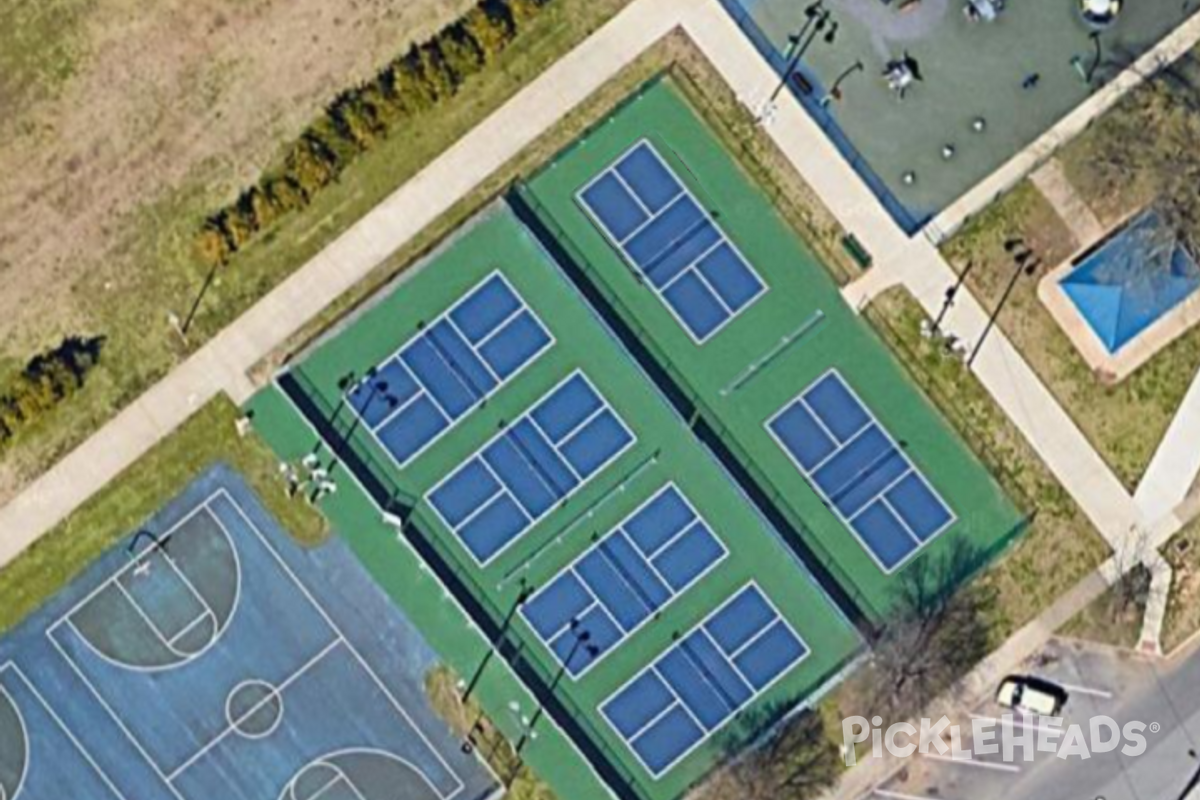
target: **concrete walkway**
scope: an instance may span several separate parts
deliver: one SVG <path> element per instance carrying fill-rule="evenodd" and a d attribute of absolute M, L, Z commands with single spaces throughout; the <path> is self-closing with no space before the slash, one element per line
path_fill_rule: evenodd
<path fill-rule="evenodd" d="M 1030 180 L 1050 203 L 1070 230 L 1075 239 L 1075 249 L 1084 248 L 1097 241 L 1104 235 L 1104 228 L 1096 216 L 1066 176 L 1060 161 L 1056 158 L 1050 158 L 1030 175 Z"/>
<path fill-rule="evenodd" d="M 1170 565 L 1160 553 L 1155 551 L 1143 561 L 1151 572 L 1151 582 L 1139 640 L 1139 650 L 1145 654 L 1157 656 L 1162 655 L 1161 636 L 1166 614 L 1173 574 Z"/>
<path fill-rule="evenodd" d="M 1191 385 L 1182 403 L 1135 491 L 1135 501 L 1147 519 L 1156 519 L 1172 513 L 1185 499 L 1200 473 L 1200 373 Z"/>
<path fill-rule="evenodd" d="M 529 144 L 675 26 L 693 4 L 685 0 L 638 0 L 552 67 L 373 210 L 176 369 L 0 509 L 0 566 L 7 562 L 57 524 L 216 395 L 224 391 L 239 403 L 255 390 L 246 375 L 255 364 L 285 342 L 317 314 Z"/>
<path fill-rule="evenodd" d="M 218 392 L 227 392 L 239 402 L 253 390 L 246 372 L 394 251 L 475 187 L 673 27 L 683 26 L 750 109 L 760 107 L 778 79 L 714 0 L 639 0 L 546 72 L 343 235 L 0 511 L 0 565 L 53 527 Z M 860 303 L 888 285 L 903 282 L 930 314 L 936 314 L 954 274 L 928 239 L 906 237 L 798 104 L 788 101 L 778 106 L 768 133 L 846 228 L 875 256 L 869 282 L 850 287 L 846 294 Z M 976 374 L 1103 535 L 1119 552 L 1131 546 L 1143 520 L 1137 506 L 1070 419 L 1003 335 L 993 332 L 975 365 Z M 1109 562 L 1013 637 L 965 680 L 963 698 L 989 691 L 996 677 L 1035 651 L 1060 624 L 1101 593 L 1120 572 Z M 944 327 L 971 343 L 982 333 L 987 315 L 968 293 L 963 293 Z M 848 781 L 869 780 L 872 768 L 853 771 Z M 1155 527 L 1154 542 L 1168 533 L 1170 522 Z"/>

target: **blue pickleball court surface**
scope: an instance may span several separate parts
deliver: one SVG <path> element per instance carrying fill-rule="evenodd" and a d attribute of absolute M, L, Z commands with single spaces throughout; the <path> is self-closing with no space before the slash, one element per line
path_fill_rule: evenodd
<path fill-rule="evenodd" d="M 480 565 L 490 562 L 563 501 L 572 495 L 636 442 L 636 437 L 580 370 L 576 371 L 541 398 L 535 405 L 426 494 L 430 503 L 443 522 L 455 533 Z"/>
<path fill-rule="evenodd" d="M 755 584 L 749 583 L 679 641 L 603 703 L 601 713 L 653 776 L 660 776 L 723 727 L 741 709 L 751 703 L 804 658 L 810 649 Z"/>
<path fill-rule="evenodd" d="M 578 678 L 718 565 L 729 552 L 674 484 L 668 484 L 549 582 L 522 606 L 522 615 L 574 678 Z"/>
<path fill-rule="evenodd" d="M 641 141 L 579 192 L 578 202 L 630 264 L 639 271 L 697 343 L 702 343 L 720 330 L 767 290 L 764 282 L 723 231 L 648 141 Z"/>
<path fill-rule="evenodd" d="M 401 468 L 410 462 L 488 397 L 494 394 L 551 346 L 554 340 L 539 318 L 500 272 L 494 272 L 380 365 L 348 394 L 348 402 L 363 423 Z"/>
<path fill-rule="evenodd" d="M 835 369 L 825 373 L 767 422 L 768 430 L 819 495 L 846 524 L 885 572 L 891 572 L 955 521 L 953 512 Z"/>

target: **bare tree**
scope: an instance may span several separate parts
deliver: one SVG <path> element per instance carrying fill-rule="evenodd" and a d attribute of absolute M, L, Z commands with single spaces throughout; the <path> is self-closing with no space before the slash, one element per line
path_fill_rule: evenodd
<path fill-rule="evenodd" d="M 743 774 L 744 800 L 808 800 L 822 794 L 836 782 L 844 770 L 837 746 L 828 736 L 820 716 L 814 712 L 808 712 L 790 721 L 759 750 L 738 765 L 738 770 Z"/>
<path fill-rule="evenodd" d="M 806 711 L 799 715 L 787 719 L 750 750 L 740 752 L 742 743 L 735 738 L 728 741 L 726 755 L 733 759 L 728 767 L 713 776 L 696 795 L 697 800 L 811 800 L 822 795 L 836 783 L 844 771 L 838 747 L 825 728 L 821 715 L 814 711 Z M 759 713 L 746 723 L 746 727 L 757 728 L 778 716 L 774 710 Z"/>
<path fill-rule="evenodd" d="M 979 554 L 960 541 L 938 559 L 929 555 L 909 568 L 905 575 L 893 618 L 883 627 L 875 644 L 870 662 L 857 679 L 857 694 L 870 714 L 883 716 L 885 725 L 905 719 L 926 706 L 968 671 L 988 653 L 991 613 L 995 604 L 995 590 L 978 582 L 963 584 L 979 569 Z"/>
<path fill-rule="evenodd" d="M 1146 83 L 1099 123 L 1093 158 L 1108 189 L 1119 192 L 1134 184 L 1147 185 L 1156 199 L 1155 207 L 1169 231 L 1195 253 L 1195 243 L 1200 240 L 1200 132 L 1200 86 L 1196 83 L 1197 63 L 1189 57 L 1147 78 Z"/>

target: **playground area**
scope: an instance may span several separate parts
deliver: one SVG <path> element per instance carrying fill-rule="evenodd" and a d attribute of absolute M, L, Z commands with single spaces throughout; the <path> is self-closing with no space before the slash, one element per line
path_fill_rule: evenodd
<path fill-rule="evenodd" d="M 983 0 L 826 0 L 823 4 L 793 0 L 722 0 L 775 70 L 782 74 L 797 52 L 803 50 L 786 83 L 866 180 L 901 225 L 912 233 L 1049 129 L 1092 93 L 1141 56 L 1200 7 L 1189 1 L 1153 0 L 1125 3 L 1115 21 L 1102 28 L 1084 22 L 1077 0 L 1030 2 Z"/>

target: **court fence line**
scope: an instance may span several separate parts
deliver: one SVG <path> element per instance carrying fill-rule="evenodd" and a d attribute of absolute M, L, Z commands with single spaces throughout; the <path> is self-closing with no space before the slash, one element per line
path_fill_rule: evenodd
<path fill-rule="evenodd" d="M 615 752 L 592 720 L 594 709 L 584 709 L 567 694 L 554 691 L 560 681 L 559 668 L 530 657 L 526 643 L 511 630 L 512 609 L 501 609 L 492 599 L 491 594 L 476 576 L 477 570 L 436 535 L 431 535 L 421 499 L 402 489 L 393 476 L 394 472 L 381 455 L 374 453 L 375 444 L 359 435 L 361 428 L 341 423 L 340 405 L 331 405 L 321 390 L 298 368 L 278 374 L 277 384 L 334 454 L 338 464 L 351 471 L 371 500 L 383 511 L 404 521 L 400 531 L 446 589 L 455 595 L 458 602 L 541 705 L 612 790 L 622 800 L 651 800 L 657 796 L 626 764 L 627 757 Z"/>
<path fill-rule="evenodd" d="M 920 389 L 928 395 L 938 410 L 970 445 L 972 449 L 994 474 L 1000 475 L 1005 491 L 1016 496 L 1024 514 L 1031 515 L 1036 504 L 998 451 L 984 437 L 977 435 L 978 426 L 972 425 L 961 409 L 961 403 L 957 403 L 941 388 L 939 379 L 921 365 L 921 357 L 906 341 L 905 336 L 887 316 L 879 312 L 874 305 L 869 304 L 860 311 L 876 329 L 887 335 L 880 336 Z"/>
<path fill-rule="evenodd" d="M 767 522 L 768 526 L 805 567 L 848 620 L 869 638 L 875 634 L 875 623 L 864 614 L 863 607 L 871 608 L 848 573 L 826 553 L 810 545 L 811 531 L 783 500 L 785 495 L 765 473 L 693 385 L 654 342 L 654 338 L 557 222 L 526 185 L 519 185 L 508 198 L 517 215 L 581 293 L 611 333 L 686 423 L 692 432 Z"/>
<path fill-rule="evenodd" d="M 1002 491 L 1017 504 L 1021 516 L 1016 525 L 987 550 L 978 556 L 978 565 L 965 580 L 970 580 L 997 557 L 1011 546 L 1033 525 L 1039 507 L 1001 453 L 983 436 L 978 433 L 978 425 L 974 425 L 961 410 L 961 403 L 957 403 L 941 388 L 938 379 L 928 370 L 921 366 L 921 359 L 894 324 L 870 304 L 862 309 L 863 316 L 876 328 L 891 353 L 951 427 L 955 429 L 970 449 L 997 481 Z"/>
<path fill-rule="evenodd" d="M 824 258 L 818 259 L 840 286 L 861 277 L 861 273 L 847 269 L 839 255 L 822 241 L 822 234 L 812 221 L 812 213 L 794 198 L 793 193 L 781 186 L 776 177 L 777 169 L 765 164 L 752 142 L 756 137 L 735 130 L 728 117 L 728 113 L 716 107 L 708 92 L 702 88 L 688 70 L 672 63 L 665 72 L 679 87 L 683 95 L 710 127 L 715 129 L 717 137 L 741 167 L 751 173 L 754 185 L 767 193 L 770 201 L 793 228 L 797 223 L 804 229 L 799 232 L 806 245 L 824 251 Z M 803 176 L 796 176 L 812 193 L 812 200 L 819 205 L 822 201 L 804 180 Z M 849 234 L 836 219 L 835 224 L 843 237 Z M 776 147 L 771 140 L 766 146 Z"/>

